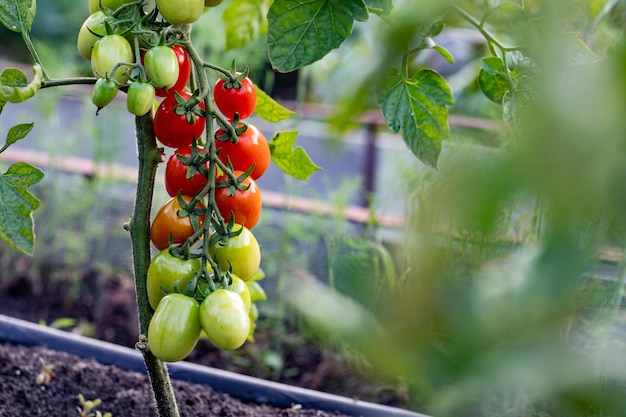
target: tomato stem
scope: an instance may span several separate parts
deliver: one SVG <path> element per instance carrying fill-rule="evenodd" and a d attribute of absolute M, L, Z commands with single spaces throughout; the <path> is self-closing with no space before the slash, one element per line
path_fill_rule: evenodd
<path fill-rule="evenodd" d="M 162 161 L 162 150 L 157 146 L 152 123 L 152 116 L 149 112 L 147 115 L 135 118 L 137 146 L 137 151 L 139 163 L 138 179 L 133 214 L 129 224 L 131 239 L 137 303 L 140 331 L 141 335 L 146 335 L 153 313 L 148 300 L 146 279 L 149 265 L 151 260 L 149 231 L 150 227 L 150 217 L 158 162 Z M 144 350 L 143 355 L 154 395 L 159 417 L 178 417 L 179 413 L 166 364 L 155 357 L 149 350 Z"/>

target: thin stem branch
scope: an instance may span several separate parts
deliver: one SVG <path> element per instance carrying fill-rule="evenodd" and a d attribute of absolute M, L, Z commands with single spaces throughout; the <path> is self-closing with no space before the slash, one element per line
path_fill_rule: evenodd
<path fill-rule="evenodd" d="M 508 47 L 504 45 L 493 36 L 489 31 L 484 28 L 484 21 L 479 21 L 463 9 L 457 5 L 454 6 L 459 16 L 476 28 L 487 41 L 489 45 L 493 52 L 492 46 L 495 45 L 499 49 L 504 52 L 508 51 L 512 51 L 520 49 L 519 47 Z"/>
<path fill-rule="evenodd" d="M 42 62 L 30 37 L 27 32 L 22 32 L 22 36 L 25 44 L 31 56 L 35 62 L 41 66 L 44 80 L 49 80 L 49 77 Z"/>
<path fill-rule="evenodd" d="M 47 88 L 60 86 L 77 85 L 92 85 L 96 83 L 97 79 L 94 77 L 68 77 L 70 78 L 49 79 L 45 79 L 41 84 L 41 88 Z"/>

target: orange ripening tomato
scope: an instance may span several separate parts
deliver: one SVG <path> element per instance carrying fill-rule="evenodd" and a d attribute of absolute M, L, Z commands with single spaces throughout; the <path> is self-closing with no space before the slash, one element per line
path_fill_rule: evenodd
<path fill-rule="evenodd" d="M 182 208 L 177 197 L 172 197 L 157 212 L 151 225 L 150 232 L 150 237 L 153 244 L 158 250 L 163 250 L 169 247 L 169 240 L 171 234 L 173 244 L 181 244 L 194 234 L 194 229 L 189 216 L 181 217 L 178 213 Z M 196 215 L 198 222 L 198 227 L 202 226 L 205 215 Z M 180 196 L 187 203 L 191 202 L 191 197 L 187 196 Z M 197 210 L 206 208 L 200 201 L 196 206 Z"/>

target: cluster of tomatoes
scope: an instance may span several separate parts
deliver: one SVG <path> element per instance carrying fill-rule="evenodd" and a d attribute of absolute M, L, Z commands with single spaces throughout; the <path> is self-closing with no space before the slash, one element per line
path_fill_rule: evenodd
<path fill-rule="evenodd" d="M 260 267 L 261 252 L 257 241 L 250 229 L 257 224 L 261 211 L 261 196 L 256 181 L 267 170 L 271 157 L 268 142 L 260 131 L 246 120 L 255 111 L 257 89 L 245 73 L 234 73 L 224 70 L 212 87 L 211 111 L 207 111 L 204 98 L 187 90 L 192 71 L 205 71 L 193 62 L 183 44 L 160 44 L 140 48 L 141 58 L 137 60 L 128 39 L 121 34 L 110 34 L 110 26 L 104 21 L 111 15 L 99 10 L 92 10 L 79 35 L 78 50 L 91 61 L 94 74 L 98 79 L 91 99 L 99 109 L 107 105 L 122 87 L 126 90 L 126 101 L 129 112 L 140 117 L 153 110 L 156 97 L 163 97 L 154 113 L 153 128 L 157 141 L 172 151 L 165 165 L 165 188 L 170 197 L 157 211 L 150 226 L 150 240 L 159 253 L 151 260 L 147 275 L 148 300 L 154 312 L 147 335 L 150 352 L 164 361 L 179 361 L 192 351 L 202 333 L 219 349 L 236 349 L 252 337 L 258 312 L 255 302 L 266 298 L 258 280 L 263 277 Z M 159 17 L 172 24 L 190 23 L 200 15 L 182 18 L 185 8 L 170 9 L 169 2 L 156 0 Z M 215 120 L 218 128 L 210 134 L 203 133 Z M 121 8 L 125 0 L 108 0 Z"/>

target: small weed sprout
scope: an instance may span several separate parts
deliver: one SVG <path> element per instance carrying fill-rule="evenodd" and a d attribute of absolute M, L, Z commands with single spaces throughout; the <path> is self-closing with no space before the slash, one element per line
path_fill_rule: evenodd
<path fill-rule="evenodd" d="M 80 401 L 81 407 L 77 407 L 80 417 L 112 417 L 112 414 L 108 412 L 103 414 L 99 411 L 92 412 L 93 409 L 97 407 L 103 402 L 98 398 L 94 400 L 86 400 L 82 394 L 78 394 L 77 397 Z"/>
<path fill-rule="evenodd" d="M 52 372 L 53 365 L 47 364 L 44 359 L 40 357 L 39 360 L 41 364 L 41 369 L 40 373 L 36 377 L 36 383 L 40 385 L 45 385 L 49 384 L 52 379 L 57 376 Z"/>

